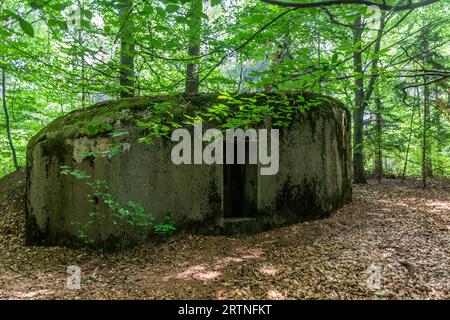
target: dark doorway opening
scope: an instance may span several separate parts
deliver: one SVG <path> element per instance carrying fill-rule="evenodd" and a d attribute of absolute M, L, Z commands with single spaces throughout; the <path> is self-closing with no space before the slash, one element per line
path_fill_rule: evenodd
<path fill-rule="evenodd" d="M 257 205 L 257 164 L 249 164 L 249 150 L 250 143 L 257 143 L 246 139 L 245 144 L 245 164 L 237 164 L 237 143 L 226 140 L 224 154 L 223 176 L 224 186 L 224 218 L 254 217 L 256 215 Z M 226 164 L 226 151 L 230 148 L 234 148 L 234 164 Z"/>

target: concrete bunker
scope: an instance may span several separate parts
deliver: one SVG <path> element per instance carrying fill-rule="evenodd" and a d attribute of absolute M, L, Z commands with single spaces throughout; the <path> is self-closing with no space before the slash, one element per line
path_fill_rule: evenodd
<path fill-rule="evenodd" d="M 117 204 L 139 204 L 143 210 L 140 214 L 151 214 L 154 221 L 163 221 L 166 214 L 170 213 L 178 232 L 199 232 L 213 234 L 255 232 L 305 220 L 325 217 L 352 199 L 351 155 L 349 113 L 340 102 L 325 96 L 295 92 L 286 94 L 243 94 L 226 98 L 213 94 L 208 95 L 135 98 L 104 102 L 83 110 L 77 110 L 55 120 L 30 140 L 27 153 L 26 233 L 27 244 L 64 245 L 80 245 L 80 232 L 94 247 L 121 248 L 152 238 L 154 231 L 137 229 L 135 225 L 115 221 L 112 210 L 100 196 L 96 196 L 92 186 L 99 181 L 107 181 L 109 195 Z M 174 165 L 169 157 L 175 143 L 161 133 L 182 125 L 189 127 L 186 120 L 202 116 L 205 128 L 214 128 L 235 123 L 236 119 L 253 128 L 280 128 L 279 171 L 276 175 L 260 175 L 259 164 L 186 164 Z M 214 118 L 216 106 L 229 110 L 227 114 Z M 82 177 L 64 174 L 61 168 L 70 168 Z M 242 109 L 252 115 L 250 120 L 242 116 Z M 102 213 L 93 217 L 92 212 Z M 236 148 L 227 144 L 224 148 Z"/>

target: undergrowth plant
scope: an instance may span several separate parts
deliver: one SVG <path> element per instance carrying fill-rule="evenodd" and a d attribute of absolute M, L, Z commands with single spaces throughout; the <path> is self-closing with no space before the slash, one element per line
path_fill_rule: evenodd
<path fill-rule="evenodd" d="M 93 178 L 81 170 L 73 169 L 67 166 L 61 166 L 61 173 L 65 175 L 69 175 L 81 180 L 87 180 L 85 184 L 92 188 L 92 192 L 88 196 L 88 201 L 95 205 L 101 202 L 105 204 L 111 209 L 112 215 L 110 215 L 106 212 L 95 210 L 88 213 L 88 221 L 84 223 L 75 222 L 79 228 L 79 239 L 88 244 L 93 244 L 93 242 L 89 237 L 89 233 L 92 229 L 96 221 L 104 219 L 110 219 L 115 226 L 119 226 L 128 225 L 136 229 L 136 231 L 143 234 L 152 231 L 159 236 L 170 236 L 176 231 L 175 222 L 170 213 L 166 213 L 164 220 L 160 223 L 156 223 L 153 214 L 145 211 L 144 207 L 140 204 L 130 200 L 124 205 L 118 201 L 116 197 L 111 194 L 109 184 L 104 180 L 98 179 L 93 181 L 89 181 Z"/>

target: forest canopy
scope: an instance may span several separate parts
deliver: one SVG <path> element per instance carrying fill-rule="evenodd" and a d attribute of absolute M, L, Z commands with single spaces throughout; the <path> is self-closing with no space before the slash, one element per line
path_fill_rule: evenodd
<path fill-rule="evenodd" d="M 355 182 L 364 182 L 368 174 L 390 176 L 421 175 L 424 183 L 429 176 L 448 176 L 450 172 L 450 115 L 448 79 L 449 33 L 449 2 L 433 0 L 350 1 L 213 0 L 209 1 L 195 0 L 82 0 L 72 1 L 50 0 L 0 0 L 0 61 L 2 108 L 0 114 L 0 177 L 25 164 L 25 153 L 28 140 L 55 118 L 102 101 L 123 97 L 226 92 L 270 92 L 301 91 L 318 92 L 341 100 L 353 113 L 353 155 Z"/>

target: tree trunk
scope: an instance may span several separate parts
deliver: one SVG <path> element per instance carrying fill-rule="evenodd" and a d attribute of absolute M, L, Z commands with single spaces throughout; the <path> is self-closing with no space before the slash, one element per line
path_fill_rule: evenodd
<path fill-rule="evenodd" d="M 422 142 L 422 182 L 423 186 L 426 186 L 426 181 L 427 177 L 429 177 L 431 172 L 431 168 L 430 145 L 428 140 L 429 136 L 429 132 L 430 122 L 429 118 L 430 116 L 430 100 L 429 93 L 430 95 L 429 85 L 425 83 L 428 81 L 426 75 L 424 78 L 424 106 L 423 119 Z"/>
<path fill-rule="evenodd" d="M 120 5 L 121 27 L 121 42 L 120 65 L 120 97 L 133 97 L 135 94 L 135 78 L 134 67 L 135 45 L 132 30 L 131 31 L 132 23 L 130 19 L 132 8 L 132 0 L 121 0 Z"/>
<path fill-rule="evenodd" d="M 379 59 L 376 55 L 380 52 L 381 42 L 385 25 L 385 15 L 382 13 L 374 49 L 375 58 L 371 62 L 370 78 L 366 91 L 364 85 L 364 74 L 362 53 L 361 51 L 362 45 L 363 23 L 361 14 L 358 14 L 354 21 L 352 30 L 353 36 L 353 61 L 355 77 L 355 107 L 353 115 L 353 121 L 354 125 L 353 132 L 353 159 L 354 183 L 366 183 L 364 168 L 363 143 L 364 139 L 364 112 L 375 88 L 376 81 L 378 77 L 378 63 Z"/>
<path fill-rule="evenodd" d="M 377 179 L 380 184 L 383 175 L 382 152 L 382 122 L 383 124 L 382 109 L 381 100 L 379 96 L 377 96 L 375 100 L 376 110 L 376 159 L 375 170 Z"/>
<path fill-rule="evenodd" d="M 363 132 L 364 126 L 363 122 L 364 118 L 365 101 L 363 72 L 361 46 L 363 28 L 362 27 L 362 20 L 361 15 L 358 15 L 354 22 L 353 35 L 353 45 L 354 47 L 353 60 L 355 76 L 355 102 L 354 100 L 355 108 L 353 114 L 353 122 L 354 126 L 353 131 L 353 160 L 354 182 L 357 183 L 366 183 L 366 180 L 364 172 L 363 145 Z"/>
<path fill-rule="evenodd" d="M 81 78 L 82 76 L 81 83 L 81 108 L 84 109 L 86 108 L 86 83 L 85 64 L 85 58 L 83 53 L 80 57 L 81 73 Z M 82 32 L 80 29 L 79 31 L 79 40 L 80 46 L 83 42 Z"/>
<path fill-rule="evenodd" d="M 402 175 L 402 182 L 403 182 L 405 178 L 408 160 L 411 143 L 413 130 L 413 125 L 415 106 L 416 108 L 417 100 L 418 102 L 420 97 L 419 92 L 419 88 L 417 85 L 415 92 L 414 103 L 413 101 L 412 107 L 410 121 L 409 135 L 408 139 L 408 143 L 406 151 L 404 165 Z M 417 83 L 417 78 L 416 80 L 416 85 Z"/>
<path fill-rule="evenodd" d="M 431 155 L 431 145 L 429 141 L 430 123 L 430 90 L 428 82 L 429 78 L 426 74 L 423 78 L 424 86 L 423 92 L 424 96 L 423 117 L 422 144 L 422 184 L 425 188 L 427 178 L 432 176 Z M 429 49 L 428 34 L 427 29 L 422 33 L 423 39 L 422 48 L 425 53 L 424 58 L 424 67 L 426 68 L 430 61 Z"/>
<path fill-rule="evenodd" d="M 5 126 L 7 137 L 7 138 L 12 156 L 14 166 L 16 170 L 20 168 L 19 167 L 17 159 L 17 155 L 12 138 L 10 126 L 10 120 L 8 111 L 7 107 L 6 96 L 6 77 L 4 69 L 2 69 L 1 79 L 2 97 L 2 102 L 3 110 L 5 117 Z"/>
<path fill-rule="evenodd" d="M 191 7 L 189 13 L 189 34 L 188 55 L 192 58 L 200 56 L 201 34 L 202 15 L 203 9 L 202 4 L 202 0 L 191 0 Z M 187 64 L 186 77 L 185 93 L 190 94 L 194 94 L 199 92 L 200 85 L 199 74 L 199 64 L 198 60 L 191 60 L 194 61 Z"/>
<path fill-rule="evenodd" d="M 318 22 L 316 22 L 315 25 L 315 30 L 317 38 L 317 62 L 318 66 L 321 66 L 321 35 L 320 31 L 318 27 Z M 319 78 L 319 88 L 321 91 L 322 87 L 322 80 L 321 82 Z"/>

